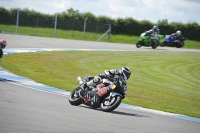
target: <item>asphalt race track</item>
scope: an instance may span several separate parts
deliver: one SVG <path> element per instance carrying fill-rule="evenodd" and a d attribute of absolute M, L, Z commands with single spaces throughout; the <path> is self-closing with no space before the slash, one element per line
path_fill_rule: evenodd
<path fill-rule="evenodd" d="M 115 111 L 108 113 L 92 109 L 85 106 L 72 106 L 69 104 L 67 96 L 38 90 L 33 87 L 28 87 L 11 81 L 5 80 L 0 78 L 0 133 L 200 133 L 200 122 L 181 119 L 166 116 L 154 113 L 119 107 Z M 6 49 L 38 48 L 60 48 L 83 49 L 129 50 L 136 51 L 154 50 L 152 48 L 144 47 L 137 49 L 134 45 L 93 42 L 58 39 L 24 36 L 0 34 L 0 39 L 2 38 L 7 40 L 8 45 Z M 159 47 L 155 50 L 185 52 L 200 52 L 200 50 L 170 48 L 163 48 Z"/>

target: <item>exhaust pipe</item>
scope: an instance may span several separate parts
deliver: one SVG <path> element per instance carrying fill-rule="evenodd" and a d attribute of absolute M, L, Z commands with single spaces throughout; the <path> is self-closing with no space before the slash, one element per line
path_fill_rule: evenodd
<path fill-rule="evenodd" d="M 81 85 L 84 83 L 81 77 L 77 77 L 78 84 Z"/>

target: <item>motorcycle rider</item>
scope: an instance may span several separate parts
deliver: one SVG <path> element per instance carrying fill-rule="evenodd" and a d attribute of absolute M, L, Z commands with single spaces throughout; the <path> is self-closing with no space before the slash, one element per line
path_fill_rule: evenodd
<path fill-rule="evenodd" d="M 146 31 L 146 36 L 150 36 L 153 35 L 153 36 L 160 33 L 160 31 L 158 27 L 159 26 L 153 26 L 153 28 L 148 31 Z"/>
<path fill-rule="evenodd" d="M 3 50 L 1 50 L 5 48 L 7 44 L 6 40 L 2 39 L 1 41 L 0 39 L 0 62 L 3 56 Z"/>
<path fill-rule="evenodd" d="M 149 39 L 151 39 L 151 37 L 157 38 L 158 39 L 157 35 L 158 36 L 160 32 L 160 31 L 158 27 L 159 26 L 153 26 L 153 28 L 148 31 L 147 30 L 145 36 L 150 36 Z M 154 41 L 156 41 L 155 39 Z"/>
<path fill-rule="evenodd" d="M 127 90 L 126 81 L 130 78 L 131 74 L 131 70 L 127 67 L 123 66 L 125 67 L 121 67 L 119 71 L 115 69 L 109 70 L 105 70 L 104 73 L 100 74 L 99 74 L 96 76 L 91 80 L 86 83 L 85 82 L 82 86 L 81 84 L 82 89 L 85 89 L 91 87 L 89 86 L 93 86 L 96 87 L 98 96 L 102 97 L 104 95 L 111 91 L 115 88 L 115 85 L 112 83 L 117 80 L 122 79 L 124 82 L 125 83 L 123 87 L 124 87 L 125 94 Z M 107 79 L 110 81 L 108 82 L 103 82 L 103 79 Z"/>
<path fill-rule="evenodd" d="M 172 36 L 175 36 L 177 38 L 177 40 L 179 40 L 180 43 L 182 39 L 183 39 L 184 37 L 182 36 L 181 31 L 177 31 L 177 32 L 170 35 L 170 39 L 171 39 Z M 171 40 L 170 40 L 171 41 Z"/>

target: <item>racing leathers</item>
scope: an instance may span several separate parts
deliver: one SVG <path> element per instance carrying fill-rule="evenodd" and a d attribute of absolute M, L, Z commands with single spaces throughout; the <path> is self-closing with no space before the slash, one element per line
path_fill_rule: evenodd
<path fill-rule="evenodd" d="M 152 29 L 148 31 L 146 31 L 145 36 L 149 36 L 149 41 L 150 39 L 153 43 L 153 41 L 157 41 L 159 33 L 159 29 L 156 30 Z"/>
<path fill-rule="evenodd" d="M 0 41 L 0 62 L 3 56 L 3 50 L 6 46 L 7 43 L 6 40 L 2 39 Z"/>
<path fill-rule="evenodd" d="M 170 35 L 170 40 L 172 36 L 175 36 L 180 43 L 181 41 L 184 37 L 181 35 L 177 35 L 177 33 L 174 33 Z"/>
<path fill-rule="evenodd" d="M 0 47 L 0 62 L 3 56 L 3 51 Z"/>
<path fill-rule="evenodd" d="M 118 70 L 114 69 L 112 70 L 105 70 L 104 73 L 100 74 L 96 76 L 91 80 L 87 82 L 87 83 L 82 86 L 84 88 L 89 87 L 98 89 L 97 90 L 97 94 L 101 97 L 114 89 L 114 85 L 113 82 L 116 82 L 114 81 L 121 79 L 119 78 L 123 78 L 123 77 L 119 72 Z M 124 86 L 124 91 L 126 92 L 127 90 L 126 83 Z"/>

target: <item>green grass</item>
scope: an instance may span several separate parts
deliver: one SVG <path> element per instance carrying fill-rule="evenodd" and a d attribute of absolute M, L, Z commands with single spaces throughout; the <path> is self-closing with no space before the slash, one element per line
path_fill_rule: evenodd
<path fill-rule="evenodd" d="M 33 27 L 29 27 L 19 26 L 18 30 L 18 34 L 22 34 L 27 35 L 45 37 L 54 37 L 54 28 L 45 28 Z M 137 36 L 119 35 L 115 35 L 111 34 L 111 36 L 109 42 L 106 35 L 101 41 L 104 42 L 118 43 L 131 44 L 135 44 L 137 43 L 139 39 L 139 35 Z M 56 38 L 61 38 L 79 40 L 83 40 L 83 32 L 77 31 L 67 30 L 57 29 L 56 32 Z M 85 40 L 90 41 L 96 41 L 105 33 L 98 33 L 86 32 L 85 36 Z M 189 48 L 196 49 L 200 49 L 200 41 L 186 40 L 183 48 Z M 0 24 L 0 30 L 4 33 L 15 33 L 16 31 L 16 26 L 12 25 L 4 25 Z M 164 39 L 160 40 L 163 41 L 164 41 Z"/>
<path fill-rule="evenodd" d="M 122 66 L 128 66 L 132 70 L 132 74 L 128 83 L 128 92 L 127 96 L 123 101 L 123 103 L 131 104 L 148 108 L 186 115 L 200 118 L 200 53 L 168 52 L 159 51 L 145 52 L 115 52 L 103 51 L 99 52 L 91 51 L 57 51 L 53 52 L 28 53 L 5 55 L 0 65 L 4 68 L 19 75 L 27 77 L 41 83 L 56 87 L 65 90 L 71 91 L 78 86 L 76 79 L 79 76 L 89 75 L 94 76 L 97 74 L 101 73 L 106 69 L 118 69 Z"/>

